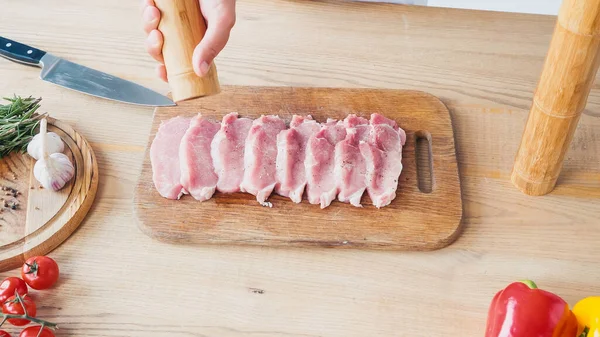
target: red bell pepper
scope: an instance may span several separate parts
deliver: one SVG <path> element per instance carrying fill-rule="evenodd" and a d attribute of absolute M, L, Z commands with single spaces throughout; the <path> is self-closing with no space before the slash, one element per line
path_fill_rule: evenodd
<path fill-rule="evenodd" d="M 577 337 L 581 332 L 576 317 L 570 309 L 568 303 L 558 296 L 550 292 L 538 288 L 534 282 L 529 280 L 518 282 L 513 282 L 494 296 L 488 312 L 485 337 Z"/>

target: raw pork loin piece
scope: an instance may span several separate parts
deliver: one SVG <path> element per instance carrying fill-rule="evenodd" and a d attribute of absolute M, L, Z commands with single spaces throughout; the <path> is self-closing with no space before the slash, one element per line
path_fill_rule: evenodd
<path fill-rule="evenodd" d="M 341 121 L 329 120 L 323 125 L 321 130 L 309 138 L 307 145 L 305 163 L 307 180 L 306 191 L 309 203 L 314 204 L 320 204 L 322 209 L 329 206 L 338 193 L 338 189 L 334 173 L 335 155 L 335 145 L 346 137 L 346 129 Z"/>
<path fill-rule="evenodd" d="M 277 136 L 277 147 L 278 151 L 276 163 L 277 175 L 277 183 L 275 187 L 275 192 L 281 196 L 288 197 L 295 203 L 301 203 L 307 181 L 306 176 L 305 160 L 306 154 L 306 146 L 310 137 L 320 130 L 320 125 L 309 115 L 305 117 L 294 115 L 290 123 L 290 128 L 280 132 Z"/>
<path fill-rule="evenodd" d="M 399 127 L 397 123 L 393 120 L 387 118 L 380 114 L 375 113 L 371 115 L 370 124 L 373 125 L 387 125 L 391 127 L 399 133 L 401 142 L 401 146 L 405 146 L 404 145 L 406 141 L 406 134 L 404 130 L 400 128 Z"/>
<path fill-rule="evenodd" d="M 366 178 L 367 180 L 367 192 L 372 201 L 373 205 L 379 208 L 389 205 L 396 196 L 396 191 L 398 184 L 398 180 L 402 170 L 403 166 L 401 162 L 402 158 L 402 148 L 406 141 L 406 134 L 395 122 L 382 116 L 377 114 L 372 114 L 370 122 L 372 131 L 367 142 L 362 142 L 359 146 L 361 152 L 365 158 L 367 170 Z"/>
<path fill-rule="evenodd" d="M 343 121 L 346 128 L 346 138 L 337 144 L 335 150 L 335 176 L 337 185 L 339 190 L 338 199 L 341 202 L 348 202 L 354 206 L 359 207 L 363 207 L 360 203 L 363 194 L 367 187 L 366 172 L 366 165 L 364 157 L 359 148 L 359 143 L 367 141 L 372 128 L 367 119 L 354 115 L 350 115 Z"/>
<path fill-rule="evenodd" d="M 162 197 L 169 199 L 179 199 L 186 191 L 181 184 L 181 175 L 179 155 L 179 148 L 181 140 L 189 126 L 191 119 L 178 116 L 165 121 L 161 121 L 159 128 L 150 148 L 150 157 L 153 174 L 153 182 L 157 190 Z"/>
<path fill-rule="evenodd" d="M 277 135 L 286 128 L 284 121 L 277 116 L 272 115 L 270 116 L 262 116 L 254 121 L 246 139 L 244 158 L 244 173 L 242 182 L 240 186 L 240 190 L 256 196 L 257 201 L 262 205 L 269 205 L 265 202 L 274 189 L 276 182 L 276 160 L 278 151 L 277 146 Z"/>
<path fill-rule="evenodd" d="M 246 139 L 249 131 L 252 124 L 252 120 L 247 118 L 238 118 L 238 113 L 232 112 L 223 117 L 220 129 L 215 135 L 211 144 L 211 155 L 215 172 L 218 178 L 216 187 L 219 192 L 226 193 L 230 193 L 239 192 L 244 172 L 244 156 Z"/>
<path fill-rule="evenodd" d="M 186 191 L 195 199 L 199 201 L 204 201 L 210 199 L 214 193 L 217 185 L 218 177 L 214 170 L 213 161 L 211 155 L 211 143 L 215 135 L 220 128 L 220 124 L 215 122 L 210 121 L 198 114 L 191 122 L 189 127 L 183 137 L 179 149 L 179 154 L 181 169 L 181 184 Z"/>

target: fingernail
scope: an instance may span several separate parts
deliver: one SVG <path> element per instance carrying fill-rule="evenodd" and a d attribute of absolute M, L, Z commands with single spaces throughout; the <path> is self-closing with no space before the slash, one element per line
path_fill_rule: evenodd
<path fill-rule="evenodd" d="M 206 75 L 209 70 L 209 65 L 204 60 L 200 65 L 200 72 L 202 76 Z"/>

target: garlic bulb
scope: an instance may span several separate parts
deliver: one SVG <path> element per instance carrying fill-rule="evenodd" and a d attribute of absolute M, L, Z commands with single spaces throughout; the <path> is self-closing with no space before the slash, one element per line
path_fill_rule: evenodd
<path fill-rule="evenodd" d="M 62 153 L 54 153 L 37 161 L 34 167 L 34 176 L 44 188 L 57 191 L 63 188 L 67 182 L 73 178 L 75 170 L 71 162 L 67 156 Z"/>
<path fill-rule="evenodd" d="M 64 150 L 64 144 L 62 140 L 59 135 L 53 132 L 46 132 L 47 126 L 47 119 L 42 119 L 41 124 L 40 133 L 34 136 L 27 146 L 27 151 L 30 156 L 37 160 L 38 160 L 42 157 L 41 144 L 41 137 L 42 133 L 46 134 L 46 145 L 48 154 L 58 153 L 62 153 Z"/>
<path fill-rule="evenodd" d="M 33 172 L 34 176 L 43 187 L 47 189 L 51 189 L 57 191 L 61 189 L 74 177 L 75 171 L 74 167 L 69 158 L 64 153 L 58 153 L 48 154 L 46 141 L 49 137 L 46 137 L 46 119 L 42 120 L 42 125 L 40 135 L 41 151 L 42 157 L 35 163 Z"/>

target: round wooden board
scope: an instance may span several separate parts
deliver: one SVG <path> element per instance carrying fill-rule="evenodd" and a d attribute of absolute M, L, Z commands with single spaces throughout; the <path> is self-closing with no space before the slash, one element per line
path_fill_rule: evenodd
<path fill-rule="evenodd" d="M 0 160 L 0 187 L 4 186 L 16 189 L 22 194 L 17 196 L 19 208 L 15 210 L 4 207 L 5 200 L 12 204 L 13 196 L 6 195 L 7 191 L 1 191 L 0 211 L 0 272 L 16 268 L 22 265 L 27 258 L 37 255 L 45 255 L 60 245 L 77 229 L 89 210 L 95 197 L 98 185 L 98 167 L 96 157 L 88 142 L 67 124 L 48 117 L 48 131 L 57 133 L 65 143 L 64 153 L 69 156 L 75 167 L 75 176 L 64 188 L 57 192 L 42 189 L 32 173 L 35 160 L 27 154 L 14 153 Z"/>

